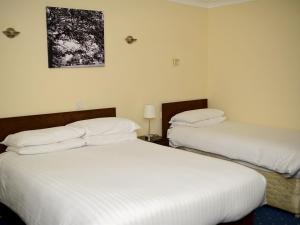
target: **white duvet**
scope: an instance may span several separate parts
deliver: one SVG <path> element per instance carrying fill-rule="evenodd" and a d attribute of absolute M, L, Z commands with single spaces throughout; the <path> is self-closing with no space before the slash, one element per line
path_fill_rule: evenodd
<path fill-rule="evenodd" d="M 298 177 L 300 173 L 300 131 L 262 127 L 248 124 L 226 121 L 225 122 L 218 124 L 205 127 L 194 128 L 182 126 L 175 127 L 168 130 L 168 137 L 172 146 L 176 147 L 183 146 L 217 154 L 225 156 L 229 158 L 246 162 L 272 170 L 282 174 L 288 177 Z"/>
<path fill-rule="evenodd" d="M 18 155 L 12 151 L 0 155 L 0 200 L 20 215 L 27 225 L 210 225 L 237 220 L 249 213 L 263 202 L 266 182 L 264 178 L 253 170 L 237 164 L 186 152 L 138 140 L 102 146 L 85 147 L 66 151 L 35 155 Z"/>

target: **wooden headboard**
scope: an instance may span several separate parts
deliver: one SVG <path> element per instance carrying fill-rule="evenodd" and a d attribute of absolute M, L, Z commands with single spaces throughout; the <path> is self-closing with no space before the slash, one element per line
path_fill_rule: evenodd
<path fill-rule="evenodd" d="M 36 115 L 17 117 L 4 118 L 0 118 L 0 141 L 4 140 L 7 135 L 22 131 L 46 128 L 58 126 L 63 126 L 69 123 L 74 122 L 79 120 L 96 118 L 103 117 L 116 117 L 116 108 L 104 108 L 102 109 L 98 109 L 78 111 L 67 112 L 47 114 Z M 0 144 L 0 153 L 3 153 L 6 147 Z"/>
<path fill-rule="evenodd" d="M 184 111 L 196 109 L 206 108 L 208 107 L 207 100 L 208 99 L 197 99 L 199 100 L 181 101 L 177 102 L 163 103 L 162 106 L 162 135 L 165 139 L 167 136 L 167 130 L 168 130 L 170 126 L 169 122 L 172 117 L 177 114 Z"/>

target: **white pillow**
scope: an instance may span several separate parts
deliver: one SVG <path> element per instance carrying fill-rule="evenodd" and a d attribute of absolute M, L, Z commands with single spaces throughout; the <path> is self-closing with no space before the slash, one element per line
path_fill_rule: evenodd
<path fill-rule="evenodd" d="M 181 113 L 177 114 L 171 118 L 170 123 L 177 122 L 181 122 L 194 123 L 200 121 L 218 117 L 220 117 L 224 116 L 224 112 L 220 110 L 216 109 L 208 108 L 204 108 L 206 109 L 199 109 L 186 111 Z"/>
<path fill-rule="evenodd" d="M 104 145 L 109 144 L 116 143 L 124 141 L 133 140 L 137 139 L 137 135 L 136 132 L 132 132 L 130 133 L 117 134 L 105 135 L 86 136 L 85 135 L 84 139 L 87 145 Z"/>
<path fill-rule="evenodd" d="M 17 153 L 22 155 L 37 154 L 48 153 L 52 152 L 61 151 L 67 150 L 84 146 L 85 145 L 85 141 L 81 138 L 77 138 L 75 139 L 67 140 L 62 142 L 54 143 L 46 145 L 29 146 L 23 147 L 14 147 L 10 146 L 5 150 L 8 151 L 13 151 Z"/>
<path fill-rule="evenodd" d="M 21 147 L 28 146 L 42 145 L 60 142 L 63 141 L 80 137 L 84 135 L 85 133 L 84 129 L 64 126 L 60 126 L 62 127 L 55 127 L 43 129 L 33 130 L 24 131 L 13 134 L 8 135 L 2 143 L 3 144 L 7 146 Z"/>
<path fill-rule="evenodd" d="M 218 117 L 210 119 L 199 121 L 194 123 L 180 122 L 173 122 L 170 127 L 184 126 L 197 128 L 200 127 L 210 126 L 212 125 L 219 124 L 226 120 L 226 117 L 222 116 L 223 117 Z"/>
<path fill-rule="evenodd" d="M 67 126 L 81 128 L 85 130 L 86 134 L 85 136 L 101 135 L 105 135 L 123 133 L 128 133 L 133 132 L 141 127 L 134 122 L 128 119 L 123 118 L 111 117 L 106 117 L 104 118 L 100 118 L 85 120 L 78 121 L 67 125 Z"/>

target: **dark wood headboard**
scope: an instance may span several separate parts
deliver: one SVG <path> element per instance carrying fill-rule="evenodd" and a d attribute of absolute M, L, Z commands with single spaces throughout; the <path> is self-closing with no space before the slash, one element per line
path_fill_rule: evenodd
<path fill-rule="evenodd" d="M 206 108 L 208 107 L 207 100 L 208 99 L 197 99 L 199 100 L 181 101 L 177 102 L 163 103 L 162 106 L 162 135 L 165 139 L 167 136 L 167 130 L 168 130 L 170 126 L 169 122 L 172 117 L 177 114 L 184 111 L 197 109 Z"/>
<path fill-rule="evenodd" d="M 63 126 L 70 123 L 80 120 L 96 118 L 105 117 L 116 117 L 116 108 L 104 108 L 102 109 L 98 109 L 78 111 L 66 112 L 48 114 L 34 115 L 18 117 L 0 118 L 0 141 L 4 140 L 7 135 L 22 131 L 46 128 L 58 126 Z M 0 144 L 0 153 L 4 152 L 6 147 Z"/>

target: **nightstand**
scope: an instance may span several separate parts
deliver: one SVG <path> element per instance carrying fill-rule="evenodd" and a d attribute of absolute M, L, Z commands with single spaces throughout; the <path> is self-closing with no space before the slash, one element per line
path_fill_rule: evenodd
<path fill-rule="evenodd" d="M 152 135 L 151 138 L 150 142 L 165 146 L 169 146 L 169 142 L 167 138 L 164 138 L 158 135 Z M 139 136 L 138 138 L 145 141 L 148 141 L 148 137 L 146 136 Z"/>

